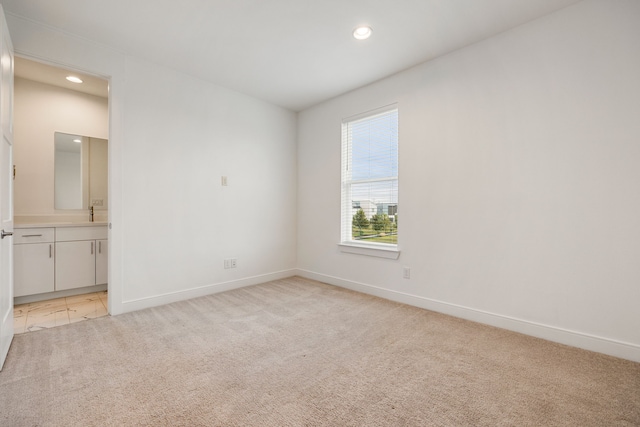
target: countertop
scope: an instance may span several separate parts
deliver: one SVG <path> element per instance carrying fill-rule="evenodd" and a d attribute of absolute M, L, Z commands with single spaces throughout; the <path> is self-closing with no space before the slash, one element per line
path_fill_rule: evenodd
<path fill-rule="evenodd" d="M 50 228 L 57 227 L 55 228 L 66 227 L 79 227 L 102 226 L 107 226 L 108 222 L 104 221 L 96 222 L 62 222 L 40 223 L 14 223 L 14 229 L 33 228 Z"/>

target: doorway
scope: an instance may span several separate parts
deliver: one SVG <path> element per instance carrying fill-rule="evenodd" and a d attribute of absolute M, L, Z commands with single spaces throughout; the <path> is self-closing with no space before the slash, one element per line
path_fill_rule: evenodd
<path fill-rule="evenodd" d="M 25 239 L 14 241 L 14 303 L 14 333 L 28 332 L 108 315 L 108 283 L 106 262 L 101 262 L 97 256 L 107 252 L 108 190 L 108 142 L 109 116 L 108 81 L 102 78 L 19 57 L 15 59 L 14 142 L 14 160 L 16 172 L 14 182 L 14 216 L 17 229 L 37 231 L 22 233 Z M 91 251 L 92 271 L 84 263 L 78 274 L 61 264 L 64 250 L 72 256 L 71 268 L 81 257 L 75 255 L 76 246 Z M 37 277 L 30 273 L 32 265 L 39 265 Z M 42 255 L 40 259 L 32 258 L 38 245 Z M 25 237 L 38 235 L 31 242 Z"/>

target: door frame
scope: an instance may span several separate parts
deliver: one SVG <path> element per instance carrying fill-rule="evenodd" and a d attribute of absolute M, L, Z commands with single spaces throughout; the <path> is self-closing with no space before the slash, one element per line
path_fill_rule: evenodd
<path fill-rule="evenodd" d="M 124 53 L 92 41 L 74 36 L 57 29 L 14 15 L 8 14 L 7 19 L 16 55 L 62 68 L 79 71 L 107 79 L 109 83 L 108 109 L 109 113 L 109 190 L 108 235 L 109 243 L 108 254 L 109 258 L 108 311 L 112 316 L 124 313 L 124 245 L 125 241 L 123 200 L 124 178 L 123 168 L 126 108 L 127 77 L 131 59 Z"/>
<path fill-rule="evenodd" d="M 107 155 L 108 159 L 108 193 L 107 197 L 108 203 L 108 217 L 107 221 L 108 233 L 108 240 L 111 241 L 112 237 L 112 196 L 113 192 L 112 188 L 115 180 L 113 177 L 115 167 L 111 164 L 115 161 L 112 144 L 112 131 L 113 127 L 112 118 L 112 78 L 103 74 L 78 67 L 71 66 L 49 59 L 43 58 L 16 50 L 13 54 L 18 57 L 43 64 L 73 73 L 74 72 L 85 74 L 100 78 L 106 81 L 109 89 L 107 97 L 108 113 L 107 121 L 108 135 Z M 109 294 L 107 312 L 110 314 L 119 314 L 122 312 L 121 295 L 113 284 L 114 273 L 112 275 L 113 244 L 108 244 L 108 276 L 107 289 Z"/>

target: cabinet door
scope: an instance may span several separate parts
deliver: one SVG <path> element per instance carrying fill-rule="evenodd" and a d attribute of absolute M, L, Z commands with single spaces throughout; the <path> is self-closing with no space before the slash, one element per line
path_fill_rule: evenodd
<path fill-rule="evenodd" d="M 97 240 L 96 243 L 97 247 L 96 258 L 96 276 L 95 280 L 97 285 L 106 284 L 108 281 L 108 240 Z"/>
<path fill-rule="evenodd" d="M 56 242 L 55 247 L 56 254 L 55 273 L 55 291 L 91 286 L 95 285 L 95 241 L 76 241 L 74 242 Z"/>
<path fill-rule="evenodd" d="M 14 245 L 14 297 L 50 292 L 54 292 L 54 262 L 53 243 L 39 243 L 37 244 L 22 244 Z"/>

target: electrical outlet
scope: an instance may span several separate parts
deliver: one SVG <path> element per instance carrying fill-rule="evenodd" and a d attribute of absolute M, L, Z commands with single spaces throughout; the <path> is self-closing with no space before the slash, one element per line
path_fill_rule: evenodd
<path fill-rule="evenodd" d="M 225 269 L 236 268 L 237 266 L 237 259 L 233 258 L 229 258 L 231 259 L 224 259 L 224 267 Z"/>
<path fill-rule="evenodd" d="M 103 199 L 92 199 L 91 204 L 93 206 L 103 206 Z"/>
<path fill-rule="evenodd" d="M 237 258 L 236 260 L 235 258 L 230 260 L 231 262 L 231 268 L 236 268 L 237 266 Z"/>
<path fill-rule="evenodd" d="M 408 267 L 403 267 L 403 278 L 406 279 L 410 279 L 411 271 L 412 270 Z"/>

